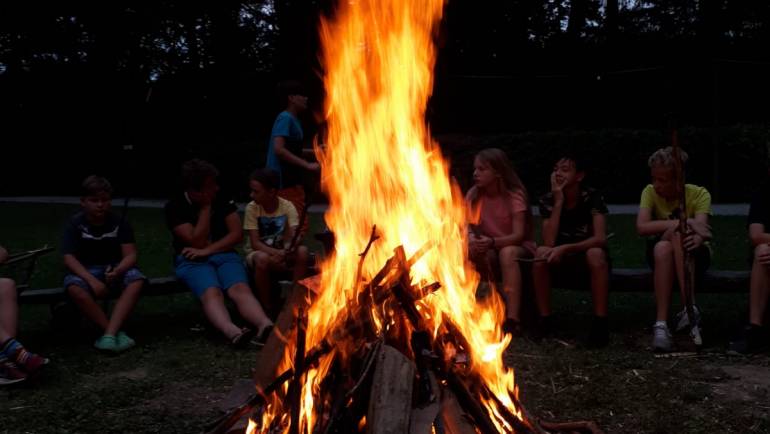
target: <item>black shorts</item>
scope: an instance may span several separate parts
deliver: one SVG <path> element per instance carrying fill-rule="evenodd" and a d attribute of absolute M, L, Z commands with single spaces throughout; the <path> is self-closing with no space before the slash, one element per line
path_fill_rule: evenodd
<path fill-rule="evenodd" d="M 559 263 L 550 265 L 549 272 L 552 287 L 581 290 L 586 290 L 591 288 L 591 276 L 587 261 L 586 252 L 584 251 L 564 256 Z M 611 258 L 608 249 L 604 248 L 605 255 L 608 266 L 608 278 L 612 268 Z"/>

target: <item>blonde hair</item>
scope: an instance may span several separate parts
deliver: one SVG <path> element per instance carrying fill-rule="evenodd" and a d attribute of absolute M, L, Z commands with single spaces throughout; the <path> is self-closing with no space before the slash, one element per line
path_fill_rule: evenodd
<path fill-rule="evenodd" d="M 526 231 L 528 232 L 534 228 L 532 214 L 527 190 L 523 183 L 515 171 L 511 162 L 503 150 L 496 148 L 487 148 L 477 153 L 475 157 L 491 167 L 499 176 L 499 180 L 502 184 L 500 190 L 507 192 L 510 196 L 520 192 L 523 197 L 526 207 Z M 474 186 L 469 190 L 469 198 L 472 205 L 476 204 L 479 197 L 479 189 Z"/>
<path fill-rule="evenodd" d="M 657 167 L 674 167 L 675 163 L 673 149 L 673 147 L 669 146 L 664 148 L 660 148 L 651 155 L 648 160 L 648 165 L 650 168 Z M 680 153 L 683 164 L 687 162 L 688 158 L 688 154 L 683 150 L 680 149 Z"/>

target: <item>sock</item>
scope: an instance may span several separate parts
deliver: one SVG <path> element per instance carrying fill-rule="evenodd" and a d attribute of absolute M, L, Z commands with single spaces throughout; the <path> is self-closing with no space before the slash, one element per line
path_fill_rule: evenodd
<path fill-rule="evenodd" d="M 9 358 L 11 358 L 19 347 L 23 349 L 23 347 L 18 341 L 13 338 L 9 338 L 2 346 L 0 353 Z"/>
<path fill-rule="evenodd" d="M 658 320 L 655 322 L 655 326 L 661 325 L 667 328 L 667 324 L 666 321 Z"/>

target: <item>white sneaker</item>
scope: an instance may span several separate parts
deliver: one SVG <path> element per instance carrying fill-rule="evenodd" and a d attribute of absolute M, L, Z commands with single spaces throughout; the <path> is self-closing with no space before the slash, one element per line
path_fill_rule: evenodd
<path fill-rule="evenodd" d="M 682 311 L 676 314 L 676 318 L 677 324 L 676 331 L 679 332 L 689 327 L 690 325 L 689 318 L 686 311 L 686 307 Z M 700 323 L 701 315 L 698 307 L 694 305 L 693 308 L 693 312 L 695 319 L 696 325 Z"/>
<path fill-rule="evenodd" d="M 672 337 L 667 326 L 668 325 L 657 323 L 653 326 L 653 341 L 652 345 L 655 352 L 667 352 L 671 351 L 672 345 Z"/>

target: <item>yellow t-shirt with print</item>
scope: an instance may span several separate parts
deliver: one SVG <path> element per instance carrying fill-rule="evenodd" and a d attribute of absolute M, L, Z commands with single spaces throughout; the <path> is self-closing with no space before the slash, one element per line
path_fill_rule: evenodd
<path fill-rule="evenodd" d="M 679 199 L 668 201 L 659 196 L 654 190 L 651 184 L 645 187 L 641 195 L 640 208 L 651 209 L 653 220 L 666 220 L 674 218 L 674 211 L 679 207 Z M 703 213 L 711 215 L 711 196 L 707 189 L 703 187 L 690 184 L 685 184 L 685 190 L 686 210 L 687 218 L 692 218 L 697 214 Z"/>
<path fill-rule="evenodd" d="M 271 247 L 283 249 L 283 240 L 287 229 L 297 227 L 299 223 L 299 219 L 295 206 L 290 202 L 282 198 L 278 198 L 279 204 L 275 211 L 269 213 L 265 211 L 263 207 L 252 201 L 247 204 L 244 215 L 244 220 L 243 229 L 246 231 L 256 231 L 259 238 L 262 242 Z M 247 255 L 254 250 L 251 246 L 250 239 L 247 233 L 244 245 L 244 251 Z"/>

